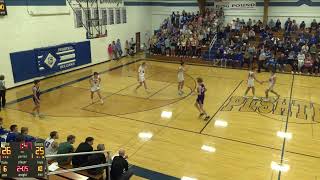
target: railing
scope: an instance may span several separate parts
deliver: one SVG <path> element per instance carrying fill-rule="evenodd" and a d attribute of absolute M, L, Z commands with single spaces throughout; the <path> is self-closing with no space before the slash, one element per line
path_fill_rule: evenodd
<path fill-rule="evenodd" d="M 103 153 L 107 153 L 109 155 L 108 159 L 109 157 L 108 163 L 95 165 L 81 167 L 69 169 L 55 171 L 49 172 L 49 165 L 47 160 L 47 176 L 51 175 L 60 174 L 71 172 L 75 172 L 78 171 L 91 169 L 103 167 L 107 167 L 108 171 L 106 172 L 108 175 L 108 180 L 110 180 L 109 169 L 110 166 L 111 168 L 111 161 L 110 157 L 111 153 L 110 151 L 94 151 L 90 152 L 72 153 L 64 154 L 46 155 L 46 161 L 48 157 L 49 158 L 64 157 L 76 156 L 77 155 L 86 155 Z"/>
<path fill-rule="evenodd" d="M 217 39 L 217 33 L 215 33 L 215 34 L 211 42 L 210 41 L 209 50 L 209 55 L 208 59 L 210 60 L 211 54 L 212 49 Z"/>

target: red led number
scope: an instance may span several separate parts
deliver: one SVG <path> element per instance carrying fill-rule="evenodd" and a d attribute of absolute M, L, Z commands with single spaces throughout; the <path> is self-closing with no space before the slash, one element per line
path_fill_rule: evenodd
<path fill-rule="evenodd" d="M 17 166 L 16 171 L 19 172 L 28 172 L 29 170 L 29 166 Z"/>

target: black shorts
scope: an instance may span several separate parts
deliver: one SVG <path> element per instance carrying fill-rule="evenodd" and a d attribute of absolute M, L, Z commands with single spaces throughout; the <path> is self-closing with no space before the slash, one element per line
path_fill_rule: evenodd
<path fill-rule="evenodd" d="M 196 100 L 196 101 L 198 104 L 202 104 L 203 106 L 204 102 L 205 97 L 203 96 L 198 96 Z"/>

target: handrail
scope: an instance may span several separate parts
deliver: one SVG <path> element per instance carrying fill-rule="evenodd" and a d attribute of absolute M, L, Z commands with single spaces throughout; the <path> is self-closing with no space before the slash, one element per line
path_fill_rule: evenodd
<path fill-rule="evenodd" d="M 89 166 L 82 167 L 69 169 L 56 171 L 50 172 L 47 173 L 47 175 L 61 174 L 69 172 L 73 172 L 78 171 L 90 169 L 102 167 L 108 167 L 112 165 L 109 163 L 104 163 L 106 164 L 102 164 Z"/>
<path fill-rule="evenodd" d="M 75 153 L 59 154 L 49 155 L 45 155 L 46 158 L 59 157 L 65 157 L 70 156 L 81 155 L 94 154 L 103 153 L 108 152 L 106 153 L 111 153 L 111 151 L 92 151 L 90 152 L 85 152 Z"/>

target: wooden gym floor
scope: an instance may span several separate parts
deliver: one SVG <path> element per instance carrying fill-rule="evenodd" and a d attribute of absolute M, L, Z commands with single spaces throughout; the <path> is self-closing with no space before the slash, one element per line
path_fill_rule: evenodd
<path fill-rule="evenodd" d="M 301 76 L 286 74 L 277 74 L 278 81 L 274 89 L 282 96 L 279 100 L 266 103 L 261 100 L 244 99 L 242 96 L 246 88 L 247 70 L 225 69 L 201 66 L 187 65 L 185 94 L 181 97 L 177 93 L 177 85 L 176 80 L 178 64 L 147 61 L 147 82 L 151 92 L 147 93 L 142 88 L 135 93 L 133 89 L 137 86 L 136 72 L 141 61 L 135 61 L 140 57 L 123 59 L 119 62 L 110 62 L 98 65 L 46 79 L 41 82 L 42 96 L 42 112 L 46 115 L 44 119 L 33 118 L 30 114 L 32 108 L 31 89 L 31 84 L 9 90 L 7 94 L 9 104 L 7 109 L 0 114 L 5 120 L 5 127 L 16 124 L 29 127 L 30 134 L 44 138 L 53 130 L 57 130 L 60 134 L 60 142 L 65 141 L 66 136 L 70 134 L 76 135 L 76 145 L 82 141 L 88 136 L 94 136 L 95 144 L 104 143 L 107 149 L 115 152 L 122 147 L 126 149 L 129 156 L 129 162 L 135 165 L 165 174 L 179 178 L 184 176 L 204 180 L 315 180 L 320 179 L 320 172 L 317 167 L 320 163 L 320 79 L 316 77 Z M 198 118 L 198 113 L 194 106 L 196 97 L 195 92 L 195 77 L 202 77 L 208 90 L 205 101 L 205 108 L 212 117 L 208 122 Z M 102 72 L 102 92 L 105 102 L 104 106 L 98 103 L 91 104 L 89 96 L 89 86 L 87 77 L 95 71 Z M 290 169 L 286 172 L 279 173 L 271 168 L 272 161 L 289 165 Z M 256 83 L 257 96 L 263 97 L 267 83 L 260 85 Z M 277 136 L 278 131 L 288 132 L 292 133 L 292 138 L 285 140 Z M 141 132 L 151 132 L 154 136 L 149 140 L 141 139 L 137 136 Z M 268 80 L 269 73 L 256 74 L 259 80 Z M 172 112 L 172 118 L 160 117 L 163 111 Z M 213 147 L 213 152 L 206 152 L 200 148 L 204 145 Z M 217 125 L 219 121 L 227 122 L 223 127 Z"/>

